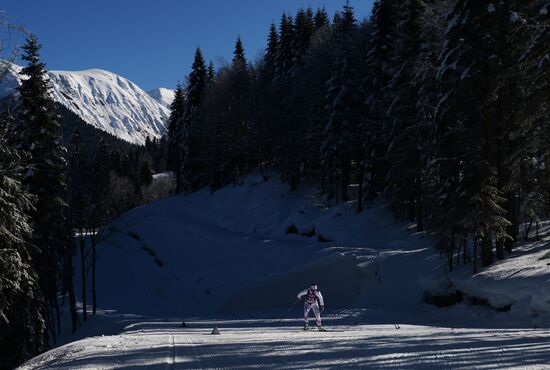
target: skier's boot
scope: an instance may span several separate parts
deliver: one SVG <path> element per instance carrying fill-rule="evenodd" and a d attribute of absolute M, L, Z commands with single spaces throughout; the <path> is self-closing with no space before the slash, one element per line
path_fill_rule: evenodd
<path fill-rule="evenodd" d="M 305 331 L 309 330 L 308 324 L 306 321 L 304 324 L 303 330 Z"/>
<path fill-rule="evenodd" d="M 325 328 L 320 325 L 317 326 L 317 327 L 319 331 L 321 331 L 325 332 L 327 330 Z"/>

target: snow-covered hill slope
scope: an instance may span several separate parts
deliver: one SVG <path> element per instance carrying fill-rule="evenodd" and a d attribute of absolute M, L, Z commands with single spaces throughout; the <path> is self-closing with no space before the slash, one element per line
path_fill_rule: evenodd
<path fill-rule="evenodd" d="M 86 122 L 93 126 L 108 132 L 124 140 L 137 144 L 143 144 L 147 136 L 154 137 L 160 137 L 165 131 L 165 126 L 169 111 L 135 84 L 120 76 L 107 71 L 96 69 L 81 71 L 49 71 L 48 74 L 51 81 L 51 97 L 78 115 Z M 0 98 L 14 93 L 21 83 L 19 74 L 21 67 L 10 63 L 8 73 L 0 84 Z"/>
<path fill-rule="evenodd" d="M 472 274 L 472 264 L 462 266 L 454 271 L 443 275 L 441 268 L 436 275 L 422 277 L 420 281 L 427 291 L 436 296 L 448 296 L 458 291 L 468 299 L 475 299 L 497 310 L 505 311 L 510 320 L 532 318 L 532 325 L 536 327 L 550 327 L 550 222 L 542 222 L 540 233 L 540 240 L 534 240 L 520 243 L 515 247 L 512 255 L 485 268 L 475 275 Z"/>
<path fill-rule="evenodd" d="M 408 232 L 408 225 L 396 223 L 388 210 L 378 204 L 357 216 L 352 203 L 323 208 L 314 190 L 305 187 L 293 192 L 274 175 L 268 182 L 260 176 L 250 175 L 240 186 L 229 186 L 214 193 L 204 189 L 193 194 L 169 198 L 129 211 L 102 231 L 98 252 L 97 289 L 99 313 L 72 337 L 62 337 L 58 343 L 73 342 L 48 352 L 28 362 L 20 369 L 111 369 L 123 367 L 157 369 L 318 369 L 388 368 L 393 369 L 482 369 L 513 368 L 536 369 L 550 368 L 550 330 L 532 328 L 529 321 L 513 321 L 510 312 L 497 313 L 486 307 L 460 305 L 442 310 L 422 302 L 424 292 L 418 277 L 436 273 L 441 261 L 430 240 Z M 323 325 L 330 329 L 326 333 L 301 331 L 303 305 L 295 301 L 296 293 L 313 281 L 317 282 L 325 298 Z M 215 325 L 221 329 L 221 335 L 209 335 Z"/>
<path fill-rule="evenodd" d="M 168 109 L 173 101 L 175 93 L 174 90 L 165 88 L 156 88 L 158 89 L 154 89 L 147 92 L 149 96 L 150 96 L 158 102 L 163 106 Z"/>
<path fill-rule="evenodd" d="M 188 313 L 256 311 L 291 305 L 296 292 L 315 280 L 327 295 L 327 308 L 362 306 L 365 300 L 370 308 L 384 309 L 393 306 L 415 308 L 422 298 L 422 290 L 414 278 L 420 269 L 426 269 L 427 257 L 433 253 L 428 242 L 409 235 L 385 209 L 376 207 L 357 216 L 352 205 L 343 204 L 329 209 L 322 208 L 309 188 L 292 193 L 286 185 L 275 179 L 265 182 L 258 176 L 249 176 L 242 186 L 230 186 L 213 193 L 205 189 L 190 195 L 168 198 L 128 212 L 104 230 L 104 239 L 98 249 L 98 296 L 101 307 L 127 313 L 154 315 L 171 315 Z M 388 296 L 387 290 L 402 288 L 403 294 Z M 409 272 L 413 278 L 402 280 L 402 274 Z"/>

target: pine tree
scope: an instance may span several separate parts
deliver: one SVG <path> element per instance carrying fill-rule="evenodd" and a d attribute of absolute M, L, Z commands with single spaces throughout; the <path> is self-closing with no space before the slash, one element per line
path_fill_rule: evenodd
<path fill-rule="evenodd" d="M 212 61 L 210 61 L 207 70 L 208 82 L 210 83 L 215 81 L 216 72 L 215 69 L 214 65 Z"/>
<path fill-rule="evenodd" d="M 267 47 L 264 59 L 264 71 L 268 76 L 272 81 L 277 63 L 277 57 L 279 50 L 279 35 L 276 26 L 273 22 L 270 27 L 269 32 L 268 38 Z"/>
<path fill-rule="evenodd" d="M 183 120 L 185 96 L 183 88 L 179 82 L 174 93 L 174 98 L 170 106 L 170 115 L 168 120 L 167 141 L 167 153 L 168 157 L 167 162 L 167 166 L 168 170 L 178 173 L 181 165 L 182 145 L 181 141 L 182 137 L 182 129 Z"/>
<path fill-rule="evenodd" d="M 69 159 L 68 177 L 69 200 L 71 219 L 73 228 L 78 231 L 78 242 L 80 262 L 81 297 L 83 321 L 87 321 L 87 270 L 88 272 L 86 241 L 85 239 L 86 211 L 89 198 L 86 194 L 88 189 L 87 174 L 88 167 L 83 154 L 83 145 L 80 130 L 76 127 L 71 137 L 69 147 L 70 158 Z"/>
<path fill-rule="evenodd" d="M 503 175 L 506 161 L 513 168 L 517 151 L 510 158 L 509 145 L 501 145 L 509 140 L 510 129 L 514 136 L 521 131 L 514 128 L 515 123 L 506 119 L 510 111 L 503 99 L 508 96 L 507 91 L 511 79 L 510 68 L 515 68 L 515 58 L 510 59 L 510 51 L 514 49 L 513 44 L 508 46 L 511 20 L 508 4 L 490 4 L 471 1 L 458 2 L 451 15 L 454 23 L 447 33 L 446 47 L 442 54 L 439 78 L 443 89 L 447 90 L 441 107 L 442 137 L 441 157 L 454 159 L 448 161 L 448 169 L 443 178 L 452 179 L 453 186 L 446 190 L 456 194 L 460 188 L 460 194 L 467 194 L 477 202 L 477 206 L 455 200 L 459 213 L 467 215 L 455 224 L 481 242 L 482 265 L 487 266 L 493 262 L 493 240 L 496 240 L 497 256 L 503 258 L 505 240 L 511 238 L 504 230 L 512 224 L 505 217 L 504 180 L 512 174 Z M 468 174 L 478 174 L 476 181 L 468 181 Z M 461 142 L 460 146 L 447 145 L 451 140 Z"/>
<path fill-rule="evenodd" d="M 20 72 L 25 76 L 19 89 L 21 100 L 18 122 L 18 149 L 29 153 L 30 157 L 25 164 L 26 172 L 23 182 L 28 191 L 36 197 L 35 207 L 31 214 L 31 219 L 34 230 L 34 242 L 38 251 L 33 257 L 43 294 L 49 304 L 50 313 L 47 317 L 53 318 L 48 321 L 50 333 L 53 337 L 60 331 L 59 310 L 57 299 L 57 284 L 60 279 L 60 264 L 63 260 L 67 237 L 65 227 L 66 203 L 64 199 L 66 190 L 64 179 L 66 164 L 64 157 L 65 149 L 61 143 L 61 128 L 54 115 L 51 101 L 48 94 L 49 87 L 44 64 L 40 62 L 39 54 L 40 46 L 34 36 L 30 36 L 23 47 L 24 53 L 22 59 L 29 64 Z"/>
<path fill-rule="evenodd" d="M 22 184 L 22 175 L 23 170 L 20 156 L 8 143 L 6 132 L 13 118 L 7 113 L 0 116 L 0 369 L 11 369 L 42 351 L 46 345 L 44 341 L 45 327 L 45 321 L 43 315 L 43 298 L 36 270 L 37 262 L 33 260 L 34 247 L 31 243 L 33 232 L 28 214 L 32 209 L 34 200 L 33 196 L 27 192 Z"/>
<path fill-rule="evenodd" d="M 327 13 L 325 8 L 323 7 L 317 10 L 314 17 L 314 22 L 315 30 L 319 30 L 325 27 L 331 26 L 330 25 L 330 21 Z"/>
<path fill-rule="evenodd" d="M 250 77 L 247 63 L 240 37 L 238 37 L 235 46 L 234 54 L 228 77 L 230 88 L 228 92 L 228 99 L 229 105 L 226 109 L 227 121 L 227 129 L 224 134 L 226 139 L 227 161 L 227 167 L 231 170 L 224 182 L 236 182 L 247 172 L 250 167 L 250 162 L 252 153 L 249 137 L 250 132 L 249 107 L 248 103 L 250 87 Z"/>
<path fill-rule="evenodd" d="M 383 190 L 387 167 L 385 156 L 391 139 L 388 135 L 389 118 L 386 113 L 391 101 L 391 94 L 385 94 L 385 90 L 396 71 L 394 42 L 398 37 L 398 2 L 394 0 L 379 0 L 374 3 L 371 19 L 371 36 L 369 44 L 369 52 L 366 58 L 365 64 L 368 72 L 362 82 L 366 96 L 365 113 L 366 120 L 365 125 L 365 157 L 363 163 L 365 175 L 368 179 L 366 196 L 370 199 L 377 197 Z"/>
<path fill-rule="evenodd" d="M 181 163 L 179 167 L 180 171 L 176 174 L 177 184 L 176 192 L 189 191 L 195 190 L 200 180 L 198 180 L 200 167 L 197 167 L 196 156 L 196 152 L 200 147 L 201 144 L 196 136 L 202 130 L 197 121 L 198 114 L 202 103 L 204 93 L 208 79 L 208 73 L 201 50 L 197 48 L 192 66 L 192 70 L 188 77 L 183 115 L 181 119 L 181 125 L 182 129 L 181 136 Z"/>
<path fill-rule="evenodd" d="M 433 53 L 438 46 L 428 42 L 428 36 L 425 31 L 438 24 L 439 19 L 432 14 L 427 19 L 427 3 L 417 0 L 410 0 L 403 3 L 400 12 L 402 16 L 401 25 L 398 30 L 399 38 L 395 40 L 396 48 L 396 60 L 400 62 L 400 66 L 389 83 L 388 89 L 394 97 L 388 110 L 393 119 L 391 123 L 391 141 L 388 149 L 387 158 L 389 168 L 386 187 L 384 193 L 391 203 L 393 208 L 400 217 L 406 217 L 411 221 L 416 221 L 418 231 L 424 231 L 423 198 L 423 175 L 429 155 L 425 144 L 431 133 L 429 122 L 424 121 L 424 115 L 421 111 L 432 104 L 418 104 L 420 88 L 432 79 L 434 62 L 426 58 L 432 58 L 425 53 Z M 425 72 L 423 68 L 431 68 L 431 74 Z M 422 73 L 422 78 L 417 79 L 418 73 Z M 430 89 L 435 89 L 433 83 Z"/>
<path fill-rule="evenodd" d="M 294 35 L 291 46 L 293 54 L 292 65 L 292 74 L 295 76 L 300 73 L 303 66 L 305 55 L 310 45 L 311 39 L 314 33 L 314 27 L 313 14 L 302 9 L 300 9 L 296 15 L 294 25 Z"/>
<path fill-rule="evenodd" d="M 145 161 L 141 164 L 140 171 L 140 183 L 144 186 L 148 186 L 152 183 L 153 179 L 153 172 L 149 161 Z"/>
<path fill-rule="evenodd" d="M 327 106 L 329 113 L 329 119 L 323 136 L 323 143 L 321 148 L 323 164 L 327 175 L 329 186 L 328 195 L 338 194 L 343 201 L 348 201 L 348 187 L 350 183 L 352 162 L 359 163 L 362 159 L 362 148 L 363 140 L 360 134 L 361 130 L 360 121 L 363 100 L 360 83 L 360 75 L 356 68 L 357 58 L 353 47 L 356 28 L 356 22 L 352 8 L 347 2 L 343 10 L 341 23 L 339 28 L 335 30 L 335 38 L 336 56 L 331 79 L 327 83 Z"/>
<path fill-rule="evenodd" d="M 283 14 L 279 25 L 279 39 L 277 61 L 276 66 L 276 70 L 273 82 L 273 88 L 278 94 L 282 96 L 287 87 L 289 82 L 288 79 L 290 71 L 291 71 L 294 59 L 293 47 L 294 39 L 294 26 L 292 17 L 285 14 Z"/>

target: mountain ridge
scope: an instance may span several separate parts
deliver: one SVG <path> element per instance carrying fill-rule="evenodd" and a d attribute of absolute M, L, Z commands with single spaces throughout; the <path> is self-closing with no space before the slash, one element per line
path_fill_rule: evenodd
<path fill-rule="evenodd" d="M 133 82 L 112 72 L 100 69 L 88 69 L 80 71 L 48 71 L 51 88 L 50 93 L 53 100 L 61 104 L 80 117 L 89 124 L 133 144 L 143 145 L 147 137 L 158 138 L 166 132 L 166 121 L 169 115 L 169 109 L 148 94 Z M 20 75 L 22 67 L 2 60 L 3 67 L 7 64 L 7 71 L 0 85 L 0 98 L 16 93 L 22 79 Z"/>

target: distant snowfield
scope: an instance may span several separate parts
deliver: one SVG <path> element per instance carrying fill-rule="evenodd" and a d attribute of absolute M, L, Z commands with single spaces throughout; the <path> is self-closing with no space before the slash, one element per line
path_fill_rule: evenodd
<path fill-rule="evenodd" d="M 103 230 L 102 241 L 98 249 L 98 300 L 101 311 L 74 336 L 63 336 L 58 344 L 68 343 L 27 362 L 21 369 L 220 369 L 275 368 L 280 369 L 347 368 L 445 369 L 550 368 L 550 330 L 532 328 L 532 318 L 508 312 L 498 313 L 488 308 L 461 304 L 441 310 L 422 302 L 424 291 L 419 282 L 422 276 L 437 276 L 441 262 L 430 241 L 408 231 L 406 224 L 396 224 L 388 211 L 378 205 L 356 216 L 352 203 L 324 208 L 314 191 L 304 188 L 293 193 L 274 176 L 266 182 L 253 174 L 239 186 L 229 186 L 212 194 L 206 189 L 190 195 L 169 198 L 130 211 Z M 313 281 L 318 283 L 326 301 L 327 312 L 323 323 L 330 332 L 303 332 L 300 302 L 288 313 L 297 292 Z M 220 327 L 222 335 L 209 335 L 214 326 Z"/>
<path fill-rule="evenodd" d="M 149 95 L 138 86 L 124 77 L 108 71 L 97 69 L 81 71 L 47 71 L 51 82 L 51 95 L 54 101 L 60 103 L 79 116 L 87 123 L 122 139 L 135 144 L 144 144 L 147 137 L 158 138 L 165 133 L 169 110 L 164 103 Z M 0 84 L 0 98 L 15 93 L 21 84 L 21 67 L 12 63 L 8 63 L 6 75 Z M 168 98 L 169 92 L 165 89 L 158 89 L 163 91 L 163 97 Z M 4 66 L 7 62 L 0 60 L 0 68 Z"/>

